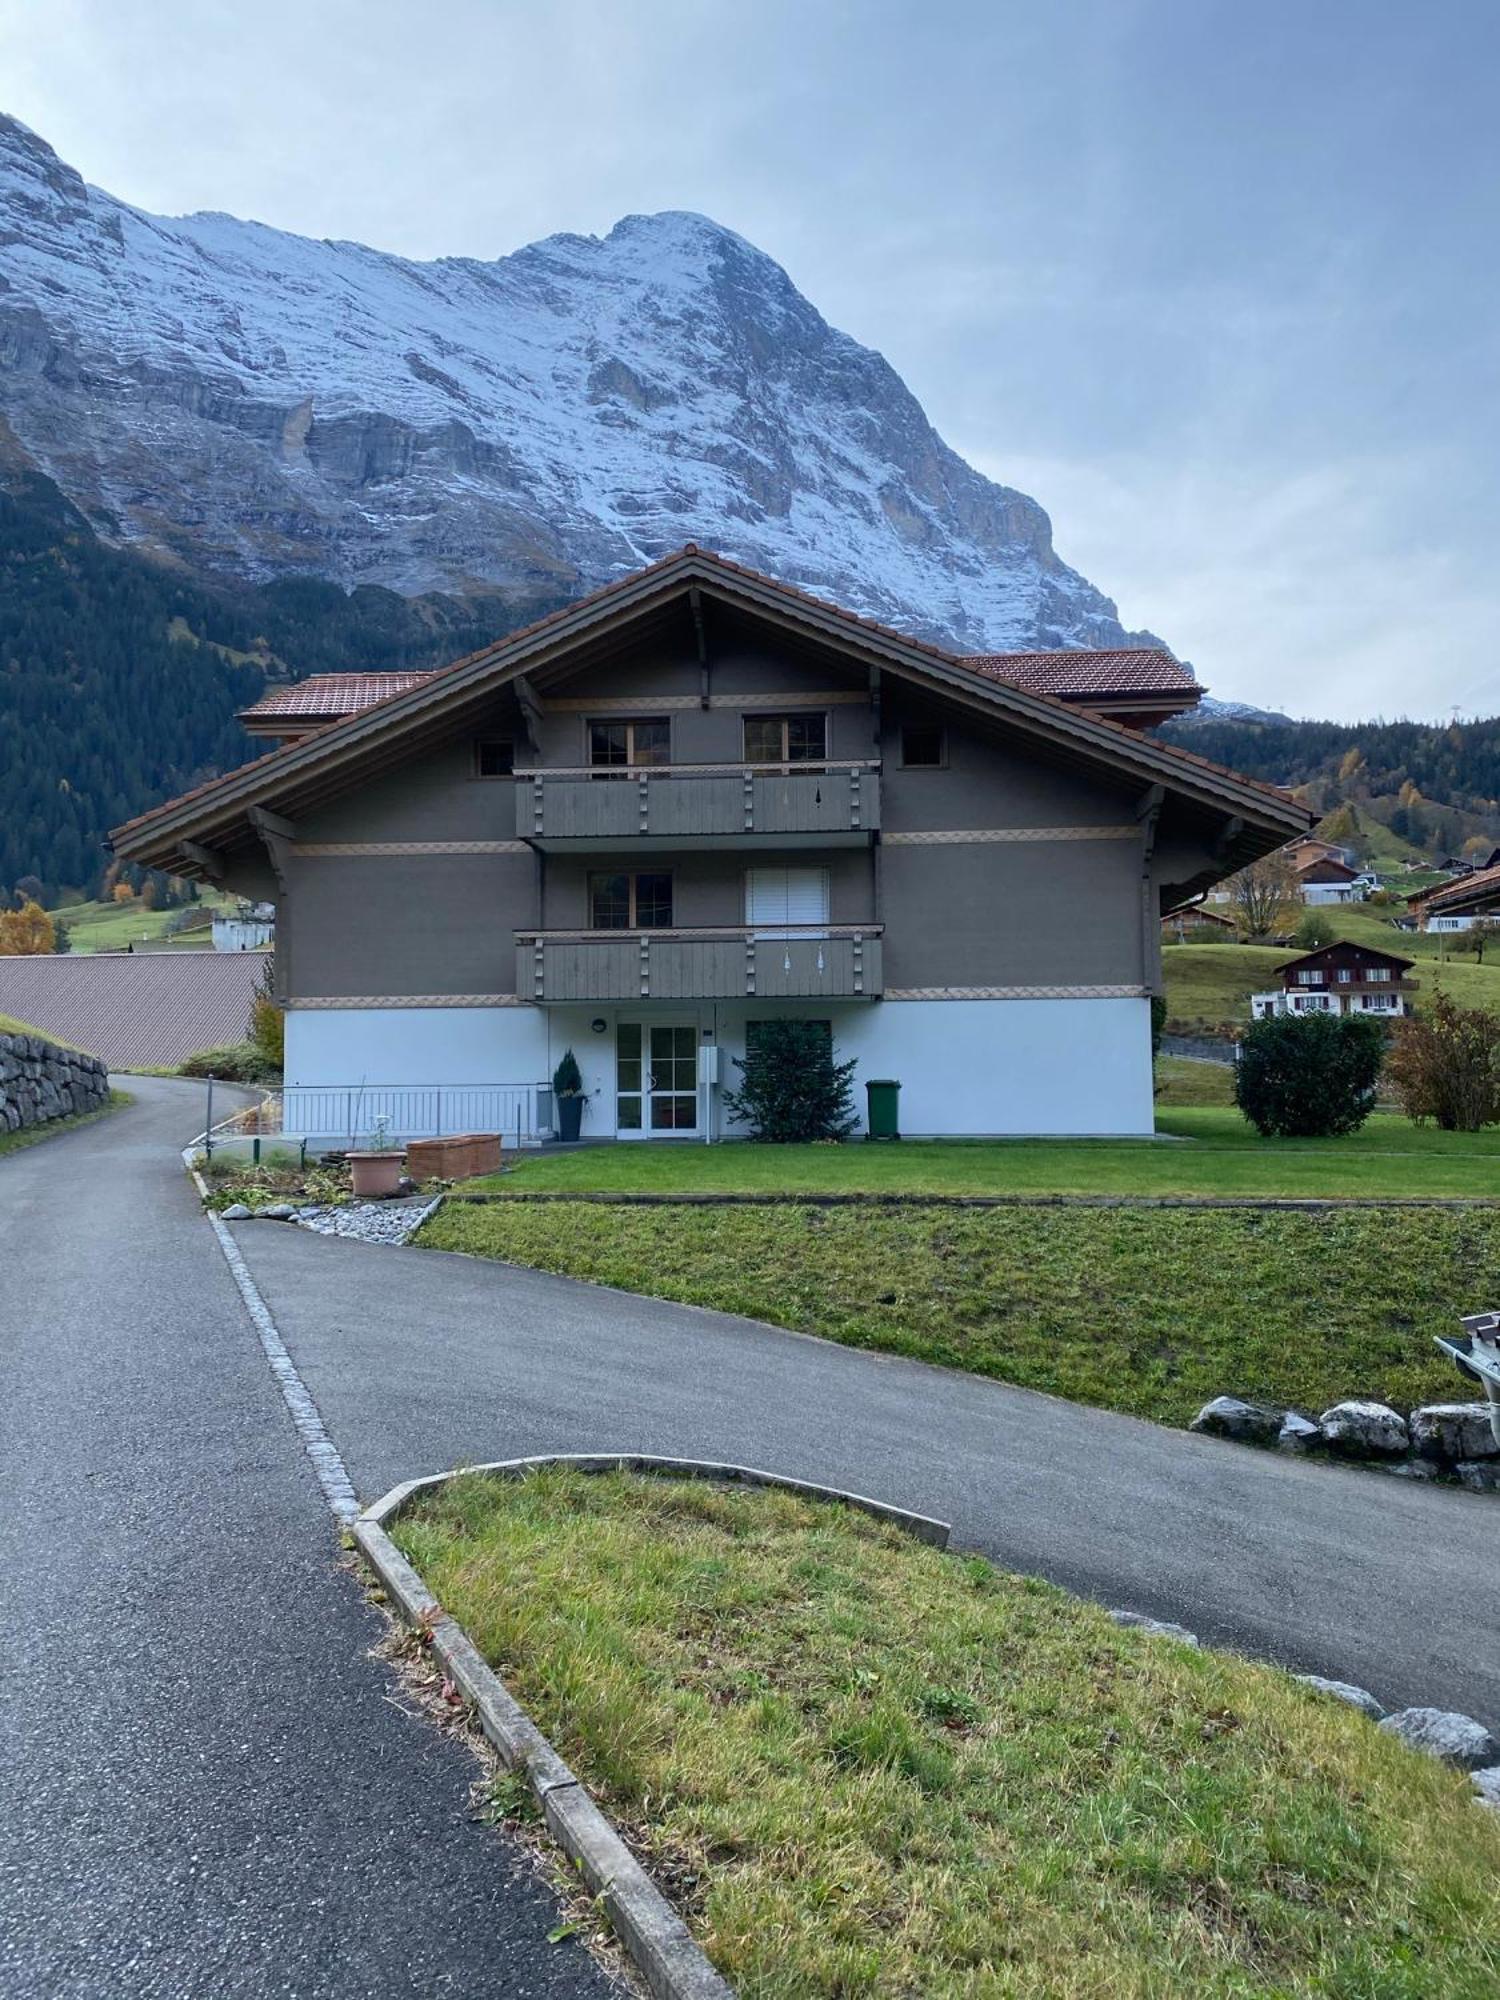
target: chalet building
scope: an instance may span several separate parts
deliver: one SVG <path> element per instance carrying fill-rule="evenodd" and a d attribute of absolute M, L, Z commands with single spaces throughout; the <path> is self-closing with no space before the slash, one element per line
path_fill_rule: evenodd
<path fill-rule="evenodd" d="M 1366 877 L 1350 862 L 1333 853 L 1308 851 L 1293 861 L 1301 900 L 1307 905 L 1316 906 L 1362 901 L 1369 887 L 1371 878 Z"/>
<path fill-rule="evenodd" d="M 1208 908 L 1200 902 L 1175 910 L 1162 918 L 1162 942 L 1182 943 L 1205 942 L 1233 942 L 1239 937 L 1238 927 L 1232 919 Z"/>
<path fill-rule="evenodd" d="M 1478 921 L 1500 921 L 1500 864 L 1415 893 L 1407 899 L 1408 907 L 1417 918 L 1422 929 L 1435 933 L 1456 933 L 1468 931 Z"/>
<path fill-rule="evenodd" d="M 1251 995 L 1252 1019 L 1288 1014 L 1299 1015 L 1316 1012 L 1397 1016 L 1410 1012 L 1410 996 L 1418 983 L 1406 977 L 1415 961 L 1356 943 L 1338 942 L 1294 958 L 1277 968 L 1281 987 Z"/>
<path fill-rule="evenodd" d="M 280 743 L 264 757 L 116 829 L 116 854 L 275 903 L 277 993 L 286 1011 L 287 1124 L 316 1137 L 340 1124 L 320 1103 L 356 1092 L 364 1126 L 384 1115 L 393 1133 L 546 1126 L 545 1081 L 570 1047 L 585 1076 L 585 1136 L 711 1138 L 730 1127 L 721 1095 L 759 1022 L 785 1015 L 824 1022 L 862 1078 L 897 1077 L 907 1133 L 1149 1133 L 1153 1128 L 1149 1001 L 1160 985 L 1161 916 L 1305 829 L 1310 815 L 1286 794 L 1150 738 L 1143 726 L 1199 698 L 1180 665 L 1158 652 L 963 657 L 903 636 L 691 546 L 437 673 L 333 676 L 270 692 L 244 719 Z"/>

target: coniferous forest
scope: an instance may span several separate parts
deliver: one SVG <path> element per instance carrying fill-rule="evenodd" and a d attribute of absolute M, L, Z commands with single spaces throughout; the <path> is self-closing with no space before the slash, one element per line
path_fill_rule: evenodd
<path fill-rule="evenodd" d="M 317 580 L 294 579 L 242 590 L 203 582 L 100 540 L 49 479 L 24 471 L 0 488 L 0 907 L 24 879 L 51 904 L 66 890 L 94 895 L 110 858 L 103 844 L 110 827 L 265 750 L 237 725 L 235 712 L 255 701 L 269 679 L 299 679 L 312 672 L 441 665 L 563 601 L 402 597 L 382 588 L 343 589 Z"/>

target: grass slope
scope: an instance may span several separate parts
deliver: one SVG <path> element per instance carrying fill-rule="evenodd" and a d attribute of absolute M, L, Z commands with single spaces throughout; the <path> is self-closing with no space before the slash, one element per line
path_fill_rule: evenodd
<path fill-rule="evenodd" d="M 679 1482 L 548 1471 L 517 1485 L 471 1476 L 446 1486 L 395 1530 L 404 1550 L 678 1898 L 695 1935 L 745 2000 L 989 1996 L 996 2000 L 1249 2000 L 1249 1996 L 1480 2000 L 1500 1984 L 1500 1827 L 1469 1800 L 1466 1781 L 1272 1669 L 1128 1632 L 1053 1587 L 921 1546 L 857 1513 L 796 1498 Z M 501 1780 L 501 1810 L 525 1810 L 525 1787 Z"/>
<path fill-rule="evenodd" d="M 48 913 L 67 926 L 71 950 L 76 953 L 93 953 L 149 944 L 153 949 L 171 948 L 202 949 L 212 945 L 208 928 L 168 938 L 165 932 L 178 911 L 146 909 L 138 897 L 123 903 L 92 901 L 63 905 Z M 204 908 L 231 907 L 236 899 L 206 890 L 201 898 Z"/>
<path fill-rule="evenodd" d="M 1298 953 L 1299 947 L 1254 946 L 1239 944 L 1164 945 L 1163 968 L 1169 1025 L 1175 1029 L 1244 1027 L 1249 1021 L 1249 994 L 1279 986 L 1276 969 Z M 1451 935 L 1399 932 L 1390 921 L 1390 912 L 1369 904 L 1332 907 L 1317 914 L 1328 919 L 1337 937 L 1416 960 L 1418 1011 L 1438 983 L 1461 1005 L 1500 1012 L 1500 953 L 1490 952 L 1482 965 L 1471 954 L 1456 953 Z"/>
<path fill-rule="evenodd" d="M 117 1090 L 111 1090 L 108 1103 L 96 1110 L 5 1133 L 0 1133 L 0 1158 L 73 1129 L 96 1122 L 127 1106 L 134 1101 L 130 1094 Z M 0 1030 L 5 1026 L 4 1017 L 0 1017 Z"/>
<path fill-rule="evenodd" d="M 490 1257 L 777 1323 L 858 1347 L 919 1358 L 1179 1426 L 1217 1393 L 1235 1393 L 1317 1412 L 1354 1394 L 1391 1402 L 1401 1409 L 1459 1394 L 1458 1380 L 1431 1340 L 1500 1294 L 1500 1211 L 1408 1212 L 1368 1208 L 1300 1214 L 1279 1212 L 1029 1208 L 997 1210 L 621 1207 L 574 1204 L 446 1204 L 420 1233 L 423 1245 Z"/>

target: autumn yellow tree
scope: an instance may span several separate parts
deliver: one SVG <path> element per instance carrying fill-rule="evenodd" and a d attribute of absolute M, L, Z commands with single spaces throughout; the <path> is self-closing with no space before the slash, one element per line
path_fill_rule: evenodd
<path fill-rule="evenodd" d="M 54 951 L 56 940 L 52 919 L 35 901 L 27 900 L 18 911 L 0 911 L 0 956 L 48 955 Z"/>
<path fill-rule="evenodd" d="M 134 893 L 128 882 L 120 881 L 114 885 L 112 893 L 114 903 L 122 905 L 133 900 Z"/>

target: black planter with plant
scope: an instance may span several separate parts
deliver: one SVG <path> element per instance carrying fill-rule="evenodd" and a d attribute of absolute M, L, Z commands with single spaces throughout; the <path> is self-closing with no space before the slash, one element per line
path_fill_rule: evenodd
<path fill-rule="evenodd" d="M 552 1079 L 557 1117 L 558 1138 L 564 1142 L 575 1142 L 580 1138 L 585 1096 L 580 1068 L 570 1047 L 557 1066 Z"/>

